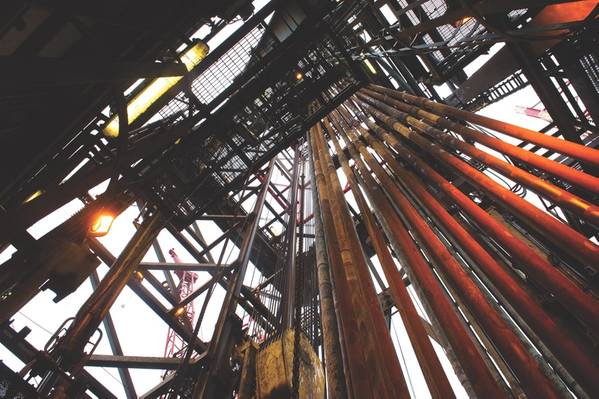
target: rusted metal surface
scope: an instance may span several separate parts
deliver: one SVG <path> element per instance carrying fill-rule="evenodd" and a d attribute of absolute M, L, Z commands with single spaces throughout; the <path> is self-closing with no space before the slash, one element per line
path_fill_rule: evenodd
<path fill-rule="evenodd" d="M 396 205 L 420 239 L 420 243 L 427 249 L 427 253 L 434 259 L 436 266 L 440 268 L 449 281 L 456 289 L 456 293 L 463 299 L 470 310 L 474 313 L 486 332 L 490 336 L 519 378 L 525 392 L 533 397 L 558 398 L 559 396 L 548 379 L 542 373 L 538 364 L 530 355 L 523 346 L 521 342 L 507 324 L 486 300 L 481 292 L 444 245 L 422 218 L 383 168 L 370 156 L 366 163 L 390 195 Z M 379 147 L 376 152 L 385 160 L 387 164 L 399 167 L 388 153 L 381 151 Z"/>
<path fill-rule="evenodd" d="M 365 109 L 402 136 L 416 144 L 425 151 L 460 174 L 467 180 L 484 191 L 524 221 L 539 234 L 574 258 L 591 267 L 595 265 L 599 256 L 599 247 L 584 236 L 551 216 L 497 183 L 490 178 L 425 138 L 409 129 L 397 119 L 402 117 L 395 109 L 379 101 L 358 93 L 360 103 Z"/>
<path fill-rule="evenodd" d="M 295 332 L 291 329 L 286 329 L 279 338 L 258 352 L 256 356 L 256 399 L 267 399 L 290 398 L 292 390 L 292 366 L 294 359 L 294 336 Z M 324 374 L 320 360 L 306 337 L 301 334 L 299 342 L 300 372 L 298 399 L 324 399 L 325 389 Z"/>
<path fill-rule="evenodd" d="M 383 158 L 408 189 L 415 194 L 428 209 L 432 216 L 451 232 L 468 252 L 469 256 L 479 264 L 495 285 L 499 287 L 510 303 L 515 305 L 535 331 L 581 383 L 592 397 L 599 394 L 595 379 L 599 372 L 599 368 L 588 353 L 583 352 L 580 348 L 557 323 L 551 319 L 539 305 L 519 284 L 507 271 L 500 266 L 421 184 L 417 178 L 400 165 L 398 161 L 394 159 L 390 151 L 379 141 L 365 130 L 363 135 L 369 143 Z M 458 292 L 467 292 L 464 288 Z M 510 362 L 510 367 L 515 364 Z"/>
<path fill-rule="evenodd" d="M 328 175 L 328 187 L 332 190 L 331 205 L 336 236 L 339 245 L 341 257 L 346 273 L 347 282 L 350 288 L 350 295 L 360 330 L 362 352 L 368 372 L 367 378 L 370 382 L 370 394 L 374 394 L 378 397 L 400 398 L 409 396 L 408 390 L 390 336 L 387 331 L 386 325 L 381 308 L 376 296 L 363 251 L 348 210 L 332 159 L 326 145 L 321 127 L 317 124 L 312 135 L 322 165 L 326 166 L 325 179 Z M 373 386 L 376 392 L 372 392 Z"/>
<path fill-rule="evenodd" d="M 599 150 L 543 134 L 535 131 L 463 110 L 447 105 L 439 103 L 420 97 L 414 96 L 404 92 L 393 92 L 399 98 L 410 103 L 415 104 L 443 115 L 454 117 L 458 119 L 467 121 L 520 139 L 554 151 L 586 162 L 599 167 Z"/>
<path fill-rule="evenodd" d="M 258 344 L 251 340 L 244 343 L 240 351 L 242 358 L 242 362 L 241 371 L 238 394 L 238 399 L 252 399 L 255 393 L 256 375 L 256 356 L 259 348 Z"/>
<path fill-rule="evenodd" d="M 405 162 L 414 167 L 418 174 L 432 183 L 447 195 L 488 233 L 508 250 L 510 254 L 531 277 L 549 290 L 576 315 L 596 331 L 599 326 L 598 320 L 599 308 L 595 299 L 582 291 L 579 287 L 554 268 L 547 260 L 542 258 L 533 250 L 507 230 L 503 226 L 456 187 L 446 180 L 412 151 L 400 143 L 398 139 L 381 127 L 373 123 L 369 123 L 369 128 L 387 142 Z"/>
<path fill-rule="evenodd" d="M 592 193 L 599 194 L 599 178 L 569 167 L 500 140 L 483 134 L 467 127 L 400 101 L 386 95 L 387 91 L 383 94 L 369 90 L 364 90 L 363 93 L 407 113 L 426 119 L 427 123 L 410 116 L 404 116 L 404 120 L 411 126 L 424 133 L 429 134 L 442 143 L 467 153 L 482 162 L 501 172 L 512 179 L 518 181 L 543 195 L 562 206 L 575 212 L 583 218 L 596 224 L 599 223 L 599 207 L 575 195 L 483 151 L 463 141 L 456 139 L 440 130 L 430 126 L 429 123 L 442 129 L 446 128 L 503 153 L 547 171 L 563 179 Z"/>
<path fill-rule="evenodd" d="M 307 140 L 308 150 L 308 156 L 310 160 L 310 170 L 312 187 L 311 191 L 313 208 L 315 239 L 315 253 L 319 295 L 325 367 L 327 376 L 327 397 L 331 399 L 341 399 L 347 397 L 347 390 L 341 344 L 340 330 L 333 297 L 333 289 L 331 281 L 330 267 L 326 252 L 326 246 L 319 201 L 319 197 L 314 169 L 312 146 L 310 144 L 310 140 Z"/>
<path fill-rule="evenodd" d="M 333 281 L 335 304 L 338 316 L 340 333 L 340 340 L 344 354 L 345 376 L 347 384 L 348 396 L 354 398 L 361 397 L 358 395 L 366 395 L 363 397 L 371 397 L 368 382 L 365 378 L 366 368 L 363 361 L 361 350 L 358 343 L 359 341 L 358 328 L 349 294 L 349 290 L 340 254 L 339 245 L 336 239 L 330 202 L 331 200 L 323 170 L 320 166 L 320 158 L 316 152 L 318 151 L 315 145 L 315 126 L 310 131 L 309 139 L 311 144 L 316 186 L 319 196 L 319 202 L 322 215 L 322 223 L 331 275 Z"/>
<path fill-rule="evenodd" d="M 490 397 L 499 398 L 507 397 L 491 374 L 473 341 L 437 279 L 390 202 L 385 197 L 379 185 L 371 175 L 360 155 L 374 166 L 378 164 L 352 131 L 343 131 L 339 132 L 346 143 L 361 177 L 366 182 L 366 192 L 373 206 L 379 209 L 379 213 L 385 217 L 380 222 L 387 225 L 386 232 L 390 241 L 396 243 L 394 249 L 406 260 L 401 262 L 404 267 L 409 267 L 414 278 L 423 293 L 435 316 L 442 328 L 469 380 L 475 393 L 481 397 Z M 390 180 L 381 181 L 382 186 L 386 186 Z"/>
<path fill-rule="evenodd" d="M 325 117 L 324 122 L 344 172 L 347 178 L 353 194 L 356 201 L 386 278 L 389 284 L 391 294 L 402 319 L 424 375 L 432 398 L 451 398 L 455 396 L 431 343 L 421 319 L 410 297 L 401 275 L 389 251 L 383 234 L 376 225 L 374 217 L 364 198 L 354 175 L 329 122 Z M 338 119 L 332 118 L 337 121 L 336 126 L 341 130 Z"/>

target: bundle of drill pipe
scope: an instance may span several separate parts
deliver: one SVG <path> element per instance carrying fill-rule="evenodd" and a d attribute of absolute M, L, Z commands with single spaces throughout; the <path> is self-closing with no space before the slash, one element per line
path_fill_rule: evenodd
<path fill-rule="evenodd" d="M 334 298 L 323 311 L 323 329 L 335 328 L 335 351 L 325 351 L 325 356 L 338 356 L 331 363 L 329 397 L 339 397 L 338 391 L 351 398 L 410 398 L 404 376 L 373 284 L 366 259 L 333 160 L 335 155 L 344 173 L 382 271 L 388 283 L 390 296 L 398 311 L 432 398 L 455 398 L 455 393 L 429 336 L 441 343 L 447 358 L 467 393 L 477 397 L 507 398 L 512 396 L 536 398 L 599 397 L 599 366 L 593 342 L 599 332 L 599 302 L 592 287 L 572 271 L 579 270 L 596 272 L 599 256 L 599 246 L 584 234 L 599 227 L 599 207 L 593 202 L 599 193 L 599 178 L 585 172 L 584 167 L 599 167 L 598 150 L 387 88 L 370 84 L 310 129 L 309 145 L 319 208 L 317 226 L 321 228 L 327 260 L 318 260 Z M 486 173 L 488 168 L 561 208 L 571 219 L 561 220 L 535 206 Z M 581 171 L 468 126 L 469 122 L 564 155 L 584 166 Z M 418 314 L 416 301 L 425 308 L 430 324 Z M 474 189 L 495 211 L 470 194 Z M 548 295 L 557 304 L 551 308 L 543 305 Z M 406 281 L 413 285 L 417 300 L 410 295 Z M 333 345 L 331 335 L 325 331 L 325 345 Z M 555 307 L 567 311 L 568 318 L 561 317 Z M 470 189 L 463 191 L 457 182 L 465 182 Z M 558 261 L 547 255 L 549 251 L 560 256 Z M 494 151 L 482 151 L 481 145 Z"/>

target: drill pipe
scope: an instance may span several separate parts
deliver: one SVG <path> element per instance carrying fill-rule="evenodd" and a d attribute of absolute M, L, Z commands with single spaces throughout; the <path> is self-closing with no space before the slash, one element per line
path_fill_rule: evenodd
<path fill-rule="evenodd" d="M 377 397 L 401 398 L 409 396 L 407 386 L 379 303 L 376 294 L 360 243 L 341 188 L 332 159 L 328 151 L 321 126 L 317 123 L 315 141 L 322 164 L 326 165 L 329 178 L 328 182 L 333 191 L 334 199 L 331 203 L 338 241 L 340 245 L 341 255 L 347 274 L 348 282 L 352 288 L 351 293 L 354 305 L 358 315 L 358 321 L 363 332 L 362 338 L 365 358 L 370 366 L 369 370 L 380 370 L 373 375 L 375 379 L 373 387 L 381 390 Z"/>
<path fill-rule="evenodd" d="M 481 150 L 470 144 L 455 138 L 405 113 L 398 111 L 397 115 L 400 121 L 408 124 L 418 131 L 429 135 L 445 146 L 461 151 L 482 163 L 498 171 L 512 180 L 518 182 L 559 205 L 561 207 L 570 210 L 585 220 L 599 227 L 599 206 L 594 205 L 579 197 L 546 181 Z M 415 108 L 375 92 L 369 91 L 364 91 L 367 97 L 383 101 L 388 105 L 405 112 L 407 108 Z M 594 193 L 599 193 L 599 179 L 581 172 L 593 182 L 588 189 L 594 189 Z"/>
<path fill-rule="evenodd" d="M 389 285 L 391 295 L 397 308 L 400 313 L 427 383 L 432 398 L 455 398 L 453 391 L 420 318 L 407 290 L 400 273 L 385 243 L 384 236 L 375 224 L 374 217 L 364 198 L 357 181 L 341 148 L 329 120 L 325 118 L 324 122 L 344 172 L 347 178 L 363 219 L 373 246 L 381 264 L 384 273 Z"/>
<path fill-rule="evenodd" d="M 381 127 L 367 120 L 368 127 L 395 150 L 406 163 L 414 167 L 419 175 L 430 181 L 449 197 L 459 206 L 483 229 L 492 237 L 505 247 L 519 265 L 538 282 L 555 295 L 557 299 L 568 307 L 570 311 L 584 321 L 595 331 L 599 331 L 599 306 L 593 297 L 583 292 L 580 288 L 534 251 L 523 242 L 513 235 L 502 225 L 455 186 L 449 182 L 405 146 L 401 144 L 397 138 Z"/>
<path fill-rule="evenodd" d="M 361 131 L 363 136 L 371 146 L 380 154 L 390 167 L 395 175 L 401 179 L 405 187 L 414 194 L 428 210 L 431 215 L 452 234 L 476 263 L 481 266 L 485 273 L 500 290 L 503 295 L 514 305 L 534 331 L 581 384 L 591 397 L 599 396 L 599 388 L 596 383 L 596 377 L 599 373 L 599 368 L 590 356 L 579 347 L 563 329 L 550 318 L 542 308 L 518 283 L 504 268 L 500 266 L 424 187 L 414 175 L 401 166 L 391 153 L 381 142 L 366 131 Z"/>
<path fill-rule="evenodd" d="M 505 394 L 494 379 L 454 307 L 449 301 L 445 292 L 400 219 L 378 184 L 370 174 L 360 157 L 358 150 L 365 158 L 372 157 L 363 146 L 357 148 L 348 137 L 351 131 L 340 130 L 339 132 L 346 143 L 349 151 L 361 176 L 365 183 L 366 193 L 371 203 L 384 218 L 380 219 L 381 224 L 386 225 L 385 232 L 397 254 L 403 258 L 402 265 L 410 270 L 414 278 L 414 282 L 418 284 L 447 338 L 475 393 L 480 397 L 505 398 Z"/>
<path fill-rule="evenodd" d="M 497 201 L 503 204 L 540 234 L 569 255 L 587 265 L 593 267 L 599 258 L 599 247 L 590 241 L 584 236 L 500 185 L 484 174 L 420 135 L 411 131 L 396 118 L 398 111 L 377 100 L 369 98 L 366 103 L 363 95 L 358 101 L 367 111 L 407 139 L 413 142 L 429 154 L 455 170 L 467 180 L 490 195 Z"/>
<path fill-rule="evenodd" d="M 535 131 L 463 110 L 403 92 L 392 91 L 389 94 L 410 103 L 415 104 L 444 115 L 447 115 L 479 125 L 540 146 L 554 151 L 586 162 L 595 166 L 599 166 L 599 150 L 593 149 L 579 144 L 549 136 Z M 385 89 L 380 86 L 370 85 L 374 89 L 378 88 Z"/>
<path fill-rule="evenodd" d="M 394 100 L 390 90 L 381 88 L 378 86 L 372 86 L 372 90 L 365 91 L 366 94 L 381 93 L 389 99 L 395 107 L 411 114 L 425 119 L 440 129 L 447 129 L 459 134 L 462 136 L 505 154 L 537 168 L 552 174 L 574 185 L 594 193 L 599 193 L 599 178 L 593 176 L 563 164 L 557 162 L 494 137 L 482 133 L 476 130 L 455 122 L 447 118 L 424 110 L 418 106 Z"/>
<path fill-rule="evenodd" d="M 341 336 L 333 298 L 333 290 L 330 273 L 330 269 L 326 253 L 325 235 L 323 229 L 316 180 L 312 158 L 312 148 L 310 140 L 306 140 L 308 148 L 308 154 L 310 161 L 310 172 L 312 184 L 311 194 L 313 206 L 315 238 L 314 242 L 320 305 L 324 355 L 324 360 L 327 377 L 327 397 L 331 399 L 343 399 L 347 397 L 347 390 L 341 344 L 340 340 Z"/>
<path fill-rule="evenodd" d="M 335 301 L 335 305 L 339 316 L 339 327 L 341 331 L 341 341 L 345 356 L 344 360 L 346 381 L 350 397 L 357 398 L 373 398 L 372 385 L 370 380 L 371 374 L 367 368 L 360 340 L 361 336 L 350 294 L 350 289 L 346 277 L 338 241 L 336 237 L 333 213 L 331 207 L 332 196 L 329 191 L 330 187 L 325 177 L 318 154 L 315 139 L 317 134 L 315 126 L 310 131 L 309 137 L 312 150 L 312 159 L 319 198 L 322 214 L 323 228 L 333 284 Z"/>
<path fill-rule="evenodd" d="M 366 163 L 397 206 L 400 212 L 406 219 L 412 230 L 416 233 L 427 252 L 435 261 L 437 267 L 441 269 L 450 282 L 483 327 L 486 333 L 492 340 L 513 370 L 520 381 L 525 392 L 532 397 L 559 398 L 558 394 L 548 378 L 543 374 L 537 361 L 533 359 L 513 331 L 488 302 L 480 290 L 471 279 L 437 236 L 421 217 L 410 202 L 383 168 L 371 155 L 365 158 Z M 394 160 L 383 153 L 378 154 L 388 163 Z M 365 149 L 364 145 L 354 136 L 354 144 Z M 358 132 L 363 129 L 358 127 Z"/>

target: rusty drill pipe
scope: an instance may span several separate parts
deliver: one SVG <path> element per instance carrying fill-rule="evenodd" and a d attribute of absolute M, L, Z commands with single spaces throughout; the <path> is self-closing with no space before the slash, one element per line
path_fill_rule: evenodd
<path fill-rule="evenodd" d="M 402 136 L 418 145 L 422 149 L 453 169 L 471 183 L 483 190 L 497 201 L 507 207 L 541 235 L 568 254 L 586 265 L 593 267 L 599 258 L 599 247 L 590 241 L 584 236 L 500 185 L 484 174 L 441 148 L 424 137 L 407 129 L 396 117 L 398 111 L 377 100 L 358 94 L 361 105 L 370 113 Z"/>
<path fill-rule="evenodd" d="M 352 288 L 351 293 L 354 305 L 357 312 L 359 325 L 362 329 L 362 335 L 364 355 L 374 380 L 373 386 L 382 391 L 376 393 L 380 397 L 399 398 L 410 397 L 394 347 L 387 329 L 386 323 L 373 285 L 363 251 L 347 206 L 343 191 L 339 182 L 334 164 L 328 150 L 321 127 L 317 123 L 315 140 L 322 165 L 326 165 L 329 177 L 328 182 L 334 196 L 331 205 L 333 212 L 337 236 L 348 282 Z"/>
<path fill-rule="evenodd" d="M 518 182 L 562 207 L 571 211 L 583 219 L 599 227 L 599 206 L 594 205 L 583 199 L 544 180 L 508 163 L 465 142 L 457 139 L 405 113 L 397 114 L 401 116 L 400 121 L 405 122 L 416 130 L 429 135 L 445 146 L 461 151 L 482 163 L 496 170 L 512 180 Z M 374 92 L 364 91 L 367 96 L 384 102 L 390 106 L 406 111 L 406 107 L 412 107 Z M 582 174 L 595 181 L 591 186 L 599 194 L 599 179 L 583 173 Z"/>
<path fill-rule="evenodd" d="M 595 166 L 599 166 L 599 150 L 594 149 L 578 144 L 546 135 L 535 131 L 463 110 L 403 92 L 392 91 L 389 94 L 408 102 L 415 104 L 444 115 L 447 115 L 479 125 L 540 146 L 577 159 L 586 162 Z M 380 86 L 370 85 L 374 89 L 385 89 Z"/>
<path fill-rule="evenodd" d="M 380 378 L 379 360 L 371 358 L 377 353 L 371 344 L 364 345 L 364 340 L 371 341 L 367 323 L 363 322 L 364 312 L 360 312 L 365 301 L 358 297 L 358 292 L 352 285 L 350 288 L 350 280 L 346 274 L 352 270 L 345 263 L 351 261 L 351 257 L 347 257 L 348 249 L 341 247 L 341 241 L 338 237 L 337 228 L 340 217 L 333 186 L 329 181 L 330 176 L 324 170 L 317 130 L 313 128 L 310 137 L 314 153 L 315 169 L 323 213 L 326 217 L 323 221 L 327 238 L 329 257 L 333 260 L 335 267 L 331 269 L 334 279 L 335 297 L 338 298 L 337 304 L 342 301 L 342 323 L 347 358 L 348 372 L 346 376 L 355 398 L 370 398 L 374 397 L 381 392 L 373 392 L 373 387 L 382 388 L 386 398 L 384 377 Z"/>
<path fill-rule="evenodd" d="M 360 174 L 365 183 L 367 196 L 380 215 L 384 215 L 384 219 L 379 220 L 384 227 L 385 232 L 397 254 L 406 260 L 401 262 L 405 268 L 410 268 L 414 281 L 421 289 L 435 317 L 441 326 L 475 393 L 480 397 L 505 398 L 505 394 L 494 379 L 486 365 L 472 339 L 439 282 L 426 262 L 403 223 L 382 191 L 379 184 L 373 178 L 360 157 L 358 151 L 366 158 L 371 156 L 363 147 L 357 148 L 348 137 L 352 132 L 340 130 L 341 134 Z"/>
<path fill-rule="evenodd" d="M 342 335 L 341 344 L 345 354 L 344 361 L 346 382 L 350 398 L 372 398 L 371 384 L 360 345 L 360 336 L 350 296 L 350 292 L 341 258 L 341 253 L 336 237 L 330 200 L 329 186 L 325 179 L 324 173 L 320 165 L 320 161 L 315 143 L 315 126 L 310 131 L 309 137 L 312 150 L 312 159 L 316 182 L 316 189 L 318 190 L 326 245 L 331 274 L 333 281 L 335 304 L 339 317 L 339 325 Z"/>
<path fill-rule="evenodd" d="M 513 258 L 534 279 L 555 295 L 557 299 L 569 308 L 572 313 L 585 322 L 595 331 L 599 331 L 599 303 L 590 295 L 585 293 L 575 284 L 518 238 L 513 235 L 500 223 L 475 203 L 455 186 L 449 182 L 405 146 L 401 144 L 397 138 L 381 127 L 371 122 L 367 121 L 369 129 L 390 145 L 406 163 L 414 167 L 418 174 L 430 181 L 450 198 L 484 230 L 492 237 L 505 247 Z"/>
<path fill-rule="evenodd" d="M 514 332 L 488 302 L 480 290 L 413 206 L 410 201 L 401 191 L 396 184 L 379 163 L 372 157 L 365 157 L 366 163 L 396 204 L 399 210 L 417 235 L 431 257 L 456 289 L 457 293 L 477 318 L 478 322 L 482 325 L 486 334 L 490 337 L 519 379 L 525 392 L 531 397 L 558 398 L 559 396 L 549 379 L 543 374 L 537 361 L 533 359 Z M 378 153 L 388 164 L 395 160 L 386 153 Z M 359 146 L 364 146 L 356 137 L 354 143 Z M 363 129 L 358 127 L 358 132 Z"/>
<path fill-rule="evenodd" d="M 370 238 L 389 285 L 391 295 L 402 318 L 426 381 L 432 398 L 451 398 L 455 397 L 452 389 L 425 329 L 421 319 L 412 301 L 398 269 L 385 243 L 384 236 L 375 224 L 374 217 L 364 198 L 357 181 L 342 150 L 329 121 L 325 117 L 324 122 L 344 172 L 347 178 L 365 224 Z"/>
<path fill-rule="evenodd" d="M 379 356 L 383 374 L 387 376 L 386 380 L 391 397 L 409 397 L 408 390 L 394 346 L 378 299 L 360 242 L 347 206 L 343 190 L 337 178 L 336 170 L 326 144 L 324 134 L 319 124 L 316 128 L 320 135 L 321 155 L 327 164 L 331 179 L 329 181 L 333 186 L 337 195 L 337 199 L 345 224 L 343 232 L 350 245 L 354 266 L 363 296 L 368 309 L 366 315 L 370 317 L 371 325 L 376 327 L 373 334 L 375 348 L 380 349 Z M 342 235 L 337 236 L 342 239 Z"/>
<path fill-rule="evenodd" d="M 452 234 L 463 247 L 471 258 L 480 266 L 493 283 L 525 319 L 535 332 L 576 379 L 581 384 L 591 397 L 599 396 L 599 387 L 596 383 L 596 377 L 599 373 L 599 368 L 588 353 L 584 352 L 561 327 L 550 318 L 542 308 L 520 285 L 504 268 L 500 266 L 424 187 L 414 175 L 401 166 L 391 153 L 381 142 L 366 131 L 362 131 L 363 135 L 369 144 L 385 159 L 395 175 L 403 181 L 406 188 L 414 194 L 428 210 L 431 215 Z"/>
<path fill-rule="evenodd" d="M 338 283 L 344 287 L 344 296 L 352 313 L 352 334 L 346 343 L 349 348 L 355 347 L 356 340 L 363 339 L 369 340 L 369 336 L 363 330 L 362 314 L 360 305 L 355 305 L 361 300 L 356 298 L 356 291 L 352 289 L 348 272 L 351 273 L 343 254 L 347 252 L 347 245 L 339 239 L 337 231 L 338 227 L 337 223 L 340 219 L 336 195 L 334 188 L 331 183 L 327 164 L 323 158 L 318 137 L 320 133 L 315 125 L 310 132 L 310 137 L 313 147 L 316 171 L 322 175 L 322 183 L 318 188 L 319 194 L 324 193 L 323 197 L 327 200 L 328 208 L 330 213 L 327 222 L 329 228 L 327 232 L 327 242 L 334 242 L 333 250 L 330 251 L 333 256 L 337 258 L 336 263 L 335 274 L 338 275 L 334 288 Z M 357 375 L 356 369 L 368 370 L 369 365 L 369 355 L 361 347 L 355 351 L 359 354 L 352 361 L 352 375 Z M 375 373 L 381 373 L 376 369 L 372 376 L 367 377 L 363 376 L 359 386 L 356 388 L 361 389 L 362 394 L 375 384 L 374 379 L 378 377 Z M 360 394 L 356 392 L 358 398 Z M 350 380 L 354 377 L 349 377 Z"/>
<path fill-rule="evenodd" d="M 444 349 L 447 358 L 459 381 L 469 397 L 476 397 L 477 395 L 461 363 L 460 359 L 457 355 L 446 335 L 443 327 L 435 315 L 436 311 L 430 304 L 427 298 L 428 296 L 427 292 L 420 287 L 417 279 L 411 270 L 412 264 L 410 263 L 412 258 L 408 259 L 402 251 L 404 251 L 403 247 L 395 237 L 395 231 L 392 226 L 388 223 L 385 215 L 381 213 L 381 209 L 393 211 L 392 208 L 385 208 L 385 203 L 387 200 L 384 195 L 380 195 L 378 186 L 369 186 L 363 177 L 356 171 L 354 175 L 361 186 L 370 189 L 371 191 L 366 190 L 367 196 L 370 200 L 372 205 L 372 210 L 389 242 L 390 247 L 395 253 L 402 266 L 402 270 L 407 276 L 427 315 L 429 315 L 431 322 L 430 328 L 434 330 L 428 334 L 435 334 L 435 339 Z M 359 157 L 353 148 L 346 135 L 343 135 L 345 142 L 349 143 L 348 148 L 352 159 Z M 341 116 L 335 120 L 344 122 L 347 127 L 347 123 Z M 503 382 L 500 382 L 501 390 L 506 391 Z M 495 372 L 492 373 L 496 381 L 499 381 Z M 344 111 L 344 107 L 339 107 L 336 111 Z M 337 115 L 340 113 L 334 111 L 330 115 Z M 355 122 L 358 120 L 349 118 L 348 120 Z M 383 201 L 377 205 L 374 201 Z"/>
<path fill-rule="evenodd" d="M 331 281 L 330 268 L 326 253 L 326 247 L 319 203 L 318 190 L 312 188 L 311 192 L 313 207 L 315 242 L 315 253 L 322 329 L 324 357 L 324 362 L 327 375 L 327 397 L 333 399 L 343 399 L 348 397 L 344 367 L 342 345 L 338 317 L 336 313 L 333 297 L 333 289 Z M 308 148 L 308 155 L 310 159 L 310 174 L 312 187 L 317 187 L 312 158 L 313 153 L 310 140 L 306 140 Z"/>
<path fill-rule="evenodd" d="M 399 101 L 395 97 L 391 96 L 389 90 L 376 87 L 373 90 L 366 90 L 365 93 L 369 94 L 376 93 L 385 95 L 388 99 L 392 100 L 392 105 L 401 110 L 425 119 L 440 129 L 448 129 L 465 137 L 537 168 L 543 170 L 572 184 L 595 194 L 599 193 L 599 178 L 593 176 L 519 147 L 455 122 L 447 118 L 424 110 L 418 106 Z"/>

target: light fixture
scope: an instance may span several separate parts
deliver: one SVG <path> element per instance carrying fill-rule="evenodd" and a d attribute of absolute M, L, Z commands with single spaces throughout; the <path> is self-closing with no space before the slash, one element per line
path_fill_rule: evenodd
<path fill-rule="evenodd" d="M 23 204 L 30 202 L 42 195 L 43 191 L 42 190 L 38 190 L 30 194 L 24 201 L 23 199 Z"/>
<path fill-rule="evenodd" d="M 140 271 L 136 271 L 135 273 L 135 277 L 140 281 L 142 281 L 144 279 L 144 275 Z"/>
<path fill-rule="evenodd" d="M 454 28 L 458 28 L 464 25 L 472 19 L 472 17 L 470 16 L 466 16 L 462 18 L 457 20 L 453 23 Z"/>
<path fill-rule="evenodd" d="M 185 311 L 185 307 L 178 307 L 173 313 L 175 317 L 180 317 Z"/>
<path fill-rule="evenodd" d="M 303 73 L 300 71 L 296 71 L 295 75 L 295 79 L 298 81 L 301 81 L 303 78 Z"/>
<path fill-rule="evenodd" d="M 374 66 L 369 59 L 365 58 L 363 61 L 364 63 L 372 74 L 377 74 L 377 70 L 374 67 Z"/>
<path fill-rule="evenodd" d="M 101 211 L 96 214 L 90 226 L 89 231 L 89 235 L 96 237 L 101 237 L 106 235 L 110 230 L 115 219 L 115 215 L 113 213 L 105 211 Z"/>
<path fill-rule="evenodd" d="M 150 84 L 143 89 L 130 100 L 127 106 L 128 121 L 130 125 L 134 121 L 148 109 L 155 102 L 178 82 L 184 77 L 182 76 L 174 76 L 172 77 L 161 77 L 152 80 Z M 190 71 L 203 60 L 208 53 L 209 47 L 205 43 L 200 41 L 191 47 L 180 57 L 187 70 Z M 119 116 L 114 115 L 103 130 L 103 134 L 108 137 L 118 137 L 119 133 Z"/>

